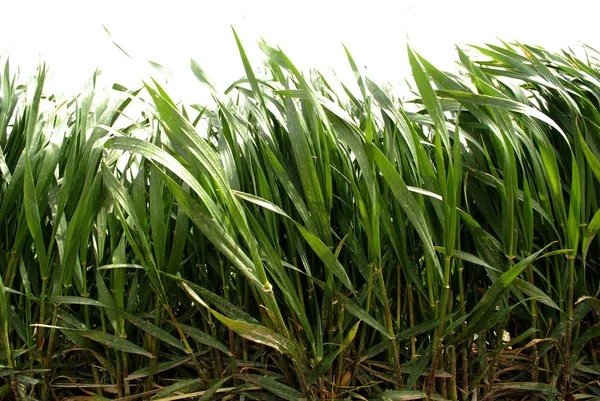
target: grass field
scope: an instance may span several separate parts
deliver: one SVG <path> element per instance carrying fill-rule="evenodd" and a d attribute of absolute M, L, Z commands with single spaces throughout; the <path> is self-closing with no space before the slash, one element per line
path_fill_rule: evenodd
<path fill-rule="evenodd" d="M 600 226 L 600 66 L 594 49 L 584 48 L 584 57 L 521 44 L 503 44 L 458 50 L 459 68 L 451 74 L 440 71 L 409 48 L 413 92 L 402 102 L 362 74 L 348 52 L 357 82 L 331 83 L 316 71 L 301 73 L 281 50 L 259 43 L 265 55 L 264 68 L 251 67 L 239 39 L 235 36 L 246 75 L 219 94 L 198 64 L 191 61 L 192 71 L 214 98 L 214 107 L 176 104 L 156 81 L 150 79 L 138 90 L 117 85 L 105 96 L 92 79 L 77 97 L 65 100 L 44 92 L 46 65 L 29 81 L 15 78 L 5 61 L 0 80 L 0 398 L 23 400 L 174 400 L 198 397 L 202 400 L 301 400 L 353 399 L 410 400 L 600 400 L 599 325 L 600 255 L 596 234 Z"/>

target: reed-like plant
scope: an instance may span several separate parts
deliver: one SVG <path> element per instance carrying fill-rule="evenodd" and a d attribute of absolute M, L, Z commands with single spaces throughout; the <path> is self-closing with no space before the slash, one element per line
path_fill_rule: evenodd
<path fill-rule="evenodd" d="M 410 100 L 400 101 L 361 73 L 347 50 L 357 84 L 330 84 L 319 72 L 301 73 L 281 50 L 259 43 L 266 57 L 263 69 L 253 69 L 238 36 L 234 34 L 246 75 L 221 94 L 194 60 L 190 68 L 214 100 L 214 106 L 180 105 L 153 79 L 134 91 L 115 84 L 110 97 L 96 94 L 95 78 L 73 99 L 62 100 L 44 93 L 45 66 L 25 85 L 18 84 L 5 61 L 0 80 L 0 338 L 0 396 L 15 399 L 233 399 L 461 399 L 593 399 L 600 396 L 598 352 L 600 275 L 598 246 L 600 173 L 600 65 L 589 47 L 584 60 L 570 51 L 556 54 L 534 46 L 504 43 L 458 51 L 460 64 L 455 74 L 442 72 L 408 48 L 414 91 Z M 129 116 L 129 110 L 142 110 L 139 116 Z"/>

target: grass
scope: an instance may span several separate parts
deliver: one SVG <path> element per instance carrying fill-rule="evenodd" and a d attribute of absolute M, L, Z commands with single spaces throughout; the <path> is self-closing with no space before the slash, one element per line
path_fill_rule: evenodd
<path fill-rule="evenodd" d="M 361 73 L 347 51 L 357 83 L 331 85 L 319 72 L 301 73 L 282 51 L 261 43 L 266 67 L 259 72 L 250 65 L 240 39 L 234 34 L 246 75 L 220 94 L 197 63 L 191 61 L 192 72 L 213 96 L 215 107 L 177 105 L 157 82 L 149 81 L 136 91 L 116 85 L 110 97 L 98 95 L 94 77 L 78 96 L 64 101 L 43 92 L 47 67 L 25 85 L 16 82 L 6 60 L 1 78 L 0 131 L 0 315 L 2 346 L 0 353 L 0 397 L 19 400 L 184 399 L 332 399 L 567 400 L 600 398 L 598 350 L 600 273 L 597 232 L 600 227 L 600 68 L 594 50 L 587 48 L 584 60 L 570 51 L 555 54 L 534 46 L 504 43 L 458 51 L 458 75 L 442 72 L 408 48 L 414 91 L 410 101 L 400 101 Z"/>

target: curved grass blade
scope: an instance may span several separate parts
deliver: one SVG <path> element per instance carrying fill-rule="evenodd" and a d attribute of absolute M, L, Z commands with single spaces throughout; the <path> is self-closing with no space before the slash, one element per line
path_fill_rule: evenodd
<path fill-rule="evenodd" d="M 282 399 L 290 401 L 306 401 L 306 399 L 301 393 L 294 389 L 267 376 L 250 375 L 246 375 L 242 377 L 248 382 L 258 385 L 271 393 L 276 396 Z"/>
<path fill-rule="evenodd" d="M 298 357 L 296 345 L 289 339 L 260 324 L 254 324 L 229 318 L 210 308 L 190 286 L 184 282 L 180 284 L 193 299 L 206 308 L 222 323 L 234 331 L 239 335 L 251 341 L 269 346 L 282 353 L 291 357 Z"/>
<path fill-rule="evenodd" d="M 424 248 L 428 256 L 429 261 L 433 266 L 440 279 L 443 279 L 443 273 L 438 259 L 435 252 L 432 236 L 422 211 L 401 177 L 392 164 L 378 148 L 372 147 L 373 157 L 384 178 L 398 202 L 422 239 Z"/>

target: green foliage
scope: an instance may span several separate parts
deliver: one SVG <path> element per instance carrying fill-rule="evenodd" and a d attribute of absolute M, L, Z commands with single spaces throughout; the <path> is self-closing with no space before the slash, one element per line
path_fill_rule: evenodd
<path fill-rule="evenodd" d="M 302 74 L 282 51 L 260 43 L 267 60 L 261 73 L 254 69 L 234 31 L 246 76 L 220 94 L 194 60 L 191 70 L 213 95 L 215 107 L 178 105 L 155 80 L 132 92 L 116 84 L 109 99 L 97 95 L 94 76 L 78 97 L 64 101 L 45 93 L 46 66 L 26 85 L 18 85 L 5 61 L 0 81 L 0 396 L 17 399 L 204 399 L 422 399 L 592 399 L 600 396 L 598 351 L 600 204 L 600 67 L 591 48 L 583 60 L 571 52 L 555 53 L 522 44 L 488 45 L 468 54 L 459 48 L 460 75 L 443 73 L 408 48 L 415 86 L 413 100 L 401 102 L 362 74 L 346 48 L 357 82 L 357 94 L 346 84 L 338 93 L 320 73 Z M 142 111 L 132 119 L 129 110 Z"/>

